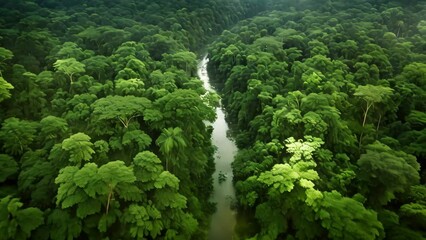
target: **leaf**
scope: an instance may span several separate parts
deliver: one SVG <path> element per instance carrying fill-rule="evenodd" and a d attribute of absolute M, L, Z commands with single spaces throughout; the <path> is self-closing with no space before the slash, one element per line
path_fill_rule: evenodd
<path fill-rule="evenodd" d="M 59 185 L 57 196 L 56 204 L 58 205 L 62 202 L 61 208 L 67 208 L 75 205 L 79 203 L 84 202 L 88 198 L 87 194 L 75 184 L 74 179 L 74 175 L 80 170 L 74 166 L 69 166 L 60 170 L 59 176 L 55 179 L 55 183 Z"/>
<path fill-rule="evenodd" d="M 359 202 L 350 198 L 342 197 L 341 194 L 336 191 L 326 192 L 325 191 L 319 212 L 317 209 L 317 216 L 321 221 L 321 225 L 328 230 L 328 237 L 331 239 L 341 238 L 342 239 L 352 239 L 355 235 L 357 239 L 375 239 L 384 233 L 382 223 L 378 221 L 376 212 L 367 209 Z"/>
<path fill-rule="evenodd" d="M 77 189 L 79 188 L 75 187 L 75 192 L 74 189 L 68 193 L 69 195 L 62 200 L 62 206 L 61 204 L 62 209 L 65 209 L 81 203 L 83 203 L 89 199 L 89 198 L 84 192 L 82 189 Z M 58 204 L 59 199 L 58 197 L 57 204 Z"/>
<path fill-rule="evenodd" d="M 94 163 L 88 163 L 86 164 L 74 174 L 73 180 L 77 186 L 81 188 L 85 188 L 90 182 L 94 181 L 97 176 L 98 166 Z"/>
<path fill-rule="evenodd" d="M 5 181 L 7 178 L 16 173 L 17 173 L 18 169 L 18 165 L 16 161 L 11 157 L 8 155 L 4 154 L 0 154 L 0 183 Z"/>
<path fill-rule="evenodd" d="M 37 125 L 33 122 L 32 122 L 12 117 L 5 119 L 0 130 L 0 140 L 2 141 L 5 152 L 10 154 L 15 155 L 23 154 L 25 150 L 27 150 L 34 140 L 37 129 Z"/>
<path fill-rule="evenodd" d="M 55 139 L 58 137 L 63 135 L 68 132 L 68 124 L 65 119 L 53 116 L 48 116 L 40 120 L 41 131 L 40 129 L 40 134 L 46 138 L 44 139 Z"/>
<path fill-rule="evenodd" d="M 104 214 L 100 219 L 98 225 L 98 229 L 99 231 L 104 233 L 107 232 L 109 226 L 116 222 L 117 218 L 115 214 L 108 213 L 110 214 Z"/>
<path fill-rule="evenodd" d="M 41 225 L 44 221 L 43 217 L 43 213 L 40 209 L 31 207 L 29 208 L 22 209 L 23 203 L 17 198 L 12 198 L 9 196 L 0 199 L 0 233 L 1 231 L 0 239 L 26 239 L 30 237 L 32 231 Z"/>
<path fill-rule="evenodd" d="M 118 197 L 123 199 L 126 201 L 140 201 L 144 200 L 144 193 L 136 186 L 130 184 L 120 183 L 115 189 L 115 190 L 118 194 Z"/>
<path fill-rule="evenodd" d="M 130 144 L 133 142 L 134 142 L 138 145 L 139 149 L 137 150 L 142 151 L 151 144 L 152 140 L 150 136 L 145 133 L 144 131 L 138 130 L 134 130 L 130 131 L 127 131 L 123 136 L 122 140 L 122 144 L 125 146 Z"/>
<path fill-rule="evenodd" d="M 74 163 L 81 163 L 82 160 L 87 161 L 91 159 L 92 158 L 92 154 L 96 152 L 92 149 L 93 144 L 90 141 L 91 138 L 87 135 L 83 133 L 77 133 L 64 140 L 62 143 L 62 148 L 70 153 L 70 158 L 69 160 Z"/>
<path fill-rule="evenodd" d="M 273 186 L 273 188 L 277 189 L 280 193 L 289 192 L 294 188 L 295 181 L 300 178 L 299 174 L 293 170 L 291 166 L 288 164 L 276 164 L 271 171 L 267 171 L 260 174 L 258 181 L 259 181 L 268 185 L 269 186 Z"/>
<path fill-rule="evenodd" d="M 77 211 L 77 218 L 78 216 L 81 220 L 82 219 L 86 218 L 86 216 L 94 214 L 100 212 L 101 208 L 101 202 L 97 199 L 90 198 L 84 202 L 78 204 Z"/>
<path fill-rule="evenodd" d="M 69 214 L 65 211 L 60 209 L 54 209 L 47 219 L 47 223 L 50 228 L 50 232 L 49 232 L 51 239 L 58 240 L 64 240 L 76 238 L 80 235 L 82 228 L 81 221 L 77 218 L 71 218 Z"/>
<path fill-rule="evenodd" d="M 163 171 L 156 180 L 156 181 L 154 184 L 154 186 L 158 189 L 165 188 L 163 187 L 168 186 L 171 187 L 173 189 L 178 190 L 179 186 L 179 179 L 169 172 L 167 171 Z"/>
<path fill-rule="evenodd" d="M 21 210 L 16 214 L 16 218 L 19 223 L 20 227 L 24 233 L 28 236 L 32 235 L 31 234 L 31 231 L 35 229 L 39 226 L 44 223 L 43 213 L 40 209 L 36 208 L 27 208 L 22 210 Z"/>
<path fill-rule="evenodd" d="M 157 190 L 154 195 L 154 199 L 155 199 L 154 203 L 155 205 L 158 209 L 163 210 L 168 207 L 172 208 L 181 209 L 185 208 L 187 203 L 186 198 L 175 191 L 176 190 L 170 189 L 160 189 L 162 190 Z"/>
<path fill-rule="evenodd" d="M 108 142 L 107 142 L 104 140 L 99 140 L 94 143 L 94 147 L 98 150 L 95 152 L 102 153 L 108 153 L 110 149 L 109 146 Z"/>
<path fill-rule="evenodd" d="M 74 58 L 68 58 L 66 59 L 61 59 L 56 61 L 53 65 L 56 70 L 64 73 L 69 76 L 76 73 L 81 73 L 85 72 L 85 65 L 79 62 Z"/>
<path fill-rule="evenodd" d="M 123 127 L 127 128 L 130 120 L 136 117 L 144 115 L 145 109 L 152 109 L 152 104 L 150 100 L 146 98 L 142 97 L 128 96 L 107 96 L 107 97 L 99 99 L 90 106 L 93 108 L 93 119 L 96 124 L 100 123 L 104 123 L 108 121 L 120 122 L 123 126 Z M 103 131 L 100 129 L 101 133 Z"/>
<path fill-rule="evenodd" d="M 304 179 L 301 179 L 299 182 L 300 186 L 307 189 L 312 188 L 316 185 L 312 182 L 312 181 Z"/>
<path fill-rule="evenodd" d="M 122 183 L 132 183 L 136 181 L 136 177 L 135 177 L 131 168 L 126 166 L 124 162 L 120 161 L 116 161 L 108 162 L 108 163 L 100 167 L 98 171 L 99 176 L 109 187 L 113 188 L 117 186 L 117 184 Z"/>
<path fill-rule="evenodd" d="M 10 98 L 12 96 L 10 92 L 9 91 L 13 89 L 14 89 L 13 85 L 8 82 L 2 77 L 0 77 L 0 102 L 4 101 L 6 99 Z"/>

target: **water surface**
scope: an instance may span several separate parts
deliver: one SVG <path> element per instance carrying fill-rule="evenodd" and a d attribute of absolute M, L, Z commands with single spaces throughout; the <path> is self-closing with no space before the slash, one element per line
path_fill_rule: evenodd
<path fill-rule="evenodd" d="M 225 120 L 224 110 L 219 106 L 216 110 L 217 118 L 212 125 L 213 127 L 212 139 L 213 143 L 217 148 L 215 155 L 215 163 L 216 169 L 213 175 L 214 181 L 214 191 L 211 200 L 217 204 L 217 211 L 213 214 L 209 234 L 209 240 L 229 240 L 233 239 L 234 232 L 234 228 L 236 224 L 236 212 L 231 209 L 232 200 L 235 199 L 235 191 L 232 182 L 233 175 L 232 172 L 231 164 L 237 151 L 237 148 L 235 144 L 227 135 L 229 128 Z M 204 85 L 205 89 L 210 91 L 214 91 L 210 84 L 207 69 L 208 58 L 204 57 L 200 62 L 198 68 L 198 74 Z M 222 174 L 226 176 L 226 180 L 219 182 L 219 174 Z"/>

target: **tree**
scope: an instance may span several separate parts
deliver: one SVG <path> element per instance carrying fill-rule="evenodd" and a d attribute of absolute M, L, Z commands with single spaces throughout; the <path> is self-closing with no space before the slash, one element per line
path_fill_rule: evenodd
<path fill-rule="evenodd" d="M 205 129 L 204 120 L 213 121 L 215 117 L 215 113 L 212 107 L 207 106 L 195 91 L 186 89 L 179 89 L 155 101 L 153 109 L 159 111 L 162 116 L 154 119 L 145 118 L 145 120 L 151 123 L 155 128 L 160 129 L 166 128 L 172 126 L 180 127 L 188 136 L 191 136 L 197 132 L 200 132 Z M 187 119 L 193 119 L 189 123 Z"/>
<path fill-rule="evenodd" d="M 107 57 L 101 55 L 97 55 L 86 59 L 81 62 L 85 65 L 86 72 L 92 76 L 97 78 L 98 81 L 100 81 L 104 82 L 106 80 L 101 78 L 101 76 L 107 76 L 108 71 L 107 71 L 110 66 L 109 62 Z"/>
<path fill-rule="evenodd" d="M 139 97 L 141 97 L 145 91 L 145 87 L 144 89 L 145 84 L 141 79 L 133 78 L 127 80 L 121 79 L 119 79 L 115 81 L 115 93 L 118 95 L 124 96 L 131 95 Z"/>
<path fill-rule="evenodd" d="M 164 61 L 166 61 L 167 62 L 169 66 L 175 66 L 178 68 L 185 70 L 185 71 L 189 76 L 193 76 L 196 73 L 197 65 L 196 55 L 194 53 L 187 51 L 181 51 L 183 52 L 179 52 L 172 54 L 165 54 L 164 57 Z"/>
<path fill-rule="evenodd" d="M 40 142 L 42 142 L 46 145 L 46 149 L 52 146 L 56 143 L 61 140 L 65 137 L 69 130 L 68 123 L 62 118 L 57 117 L 53 116 L 48 116 L 40 120 Z"/>
<path fill-rule="evenodd" d="M 29 147 L 36 137 L 35 135 L 37 130 L 36 131 L 37 126 L 35 123 L 28 121 L 12 117 L 7 119 L 3 123 L 2 127 L 0 130 L 0 139 L 3 143 L 3 148 L 5 152 L 14 155 L 20 155 L 24 153 Z"/>
<path fill-rule="evenodd" d="M 383 227 L 377 218 L 377 213 L 372 210 L 366 209 L 361 202 L 359 202 L 355 199 L 341 196 L 341 194 L 336 191 L 322 193 L 324 198 L 319 201 L 320 208 L 316 212 L 318 218 L 321 219 L 321 225 L 328 230 L 328 235 L 329 239 L 372 239 L 370 240 L 381 238 L 383 237 Z"/>
<path fill-rule="evenodd" d="M 0 75 L 0 102 L 11 97 L 11 93 L 8 91 L 15 88 L 2 77 Z M 0 72 L 1 74 L 1 70 Z"/>
<path fill-rule="evenodd" d="M 83 133 L 76 133 L 63 141 L 62 144 L 62 149 L 69 153 L 70 155 L 69 161 L 72 163 L 76 164 L 77 166 L 81 165 L 82 161 L 88 161 L 92 159 L 92 155 L 94 151 L 92 147 L 93 145 L 90 141 L 91 138 L 87 135 Z"/>
<path fill-rule="evenodd" d="M 32 231 L 41 225 L 44 221 L 43 217 L 43 213 L 40 209 L 32 207 L 22 209 L 23 203 L 17 198 L 11 198 L 11 196 L 7 196 L 0 200 L 0 231 L 3 233 L 0 235 L 0 239 L 3 240 L 13 239 L 22 240 L 30 238 Z"/>
<path fill-rule="evenodd" d="M 168 171 L 169 170 L 168 165 L 169 167 L 169 160 L 174 161 L 178 161 L 178 156 L 187 145 L 181 128 L 177 127 L 173 128 L 169 128 L 165 129 L 164 128 L 161 134 L 156 141 L 156 143 L 160 148 L 160 152 L 165 155 L 166 163 L 166 170 Z M 175 162 L 174 165 L 179 165 L 178 162 Z"/>
<path fill-rule="evenodd" d="M 320 139 L 306 136 L 306 141 L 289 138 L 286 141 L 287 152 L 293 155 L 283 163 L 275 164 L 270 171 L 264 171 L 257 177 L 257 181 L 267 188 L 265 190 L 265 197 L 259 194 L 260 192 L 256 194 L 261 202 L 256 206 L 256 218 L 260 221 L 261 229 L 260 233 L 258 237 L 272 239 L 276 239 L 278 235 L 282 234 L 291 229 L 295 230 L 295 238 L 314 239 L 320 237 L 322 233 L 319 224 L 315 221 L 313 209 L 309 206 L 312 201 L 316 201 L 321 195 L 319 191 L 315 189 L 315 183 L 319 178 L 318 173 L 312 168 L 317 167 L 312 154 L 324 143 Z M 250 177 L 249 180 L 256 177 Z"/>
<path fill-rule="evenodd" d="M 1 47 L 0 48 L 0 102 L 4 101 L 6 99 L 10 98 L 11 96 L 10 90 L 14 89 L 13 85 L 6 81 L 3 77 L 2 72 L 5 66 L 3 65 L 5 65 L 4 61 L 11 59 L 13 57 L 13 53 L 9 50 L 5 48 Z"/>
<path fill-rule="evenodd" d="M 382 86 L 377 86 L 367 84 L 367 85 L 363 86 L 359 85 L 355 91 L 354 96 L 360 97 L 361 99 L 365 101 L 365 107 L 362 107 L 363 111 L 363 116 L 362 127 L 364 127 L 366 123 L 368 114 L 372 106 L 373 108 L 375 104 L 383 103 L 388 100 L 391 96 L 393 91 L 393 89 L 388 87 Z M 361 135 L 359 139 L 359 145 L 361 148 L 363 133 L 361 133 Z M 379 117 L 378 125 L 377 123 L 377 128 L 379 127 L 381 119 L 381 114 Z"/>
<path fill-rule="evenodd" d="M 53 65 L 55 69 L 56 70 L 63 73 L 68 76 L 68 77 L 70 81 L 70 90 L 72 87 L 73 81 L 73 77 L 75 74 L 84 73 L 85 71 L 85 65 L 74 58 L 69 58 L 65 59 L 57 60 Z"/>
<path fill-rule="evenodd" d="M 28 199 L 27 201 L 33 206 L 37 206 L 43 209 L 54 207 L 53 201 L 57 188 L 54 183 L 54 180 L 58 173 L 58 166 L 63 164 L 60 158 L 48 159 L 48 152 L 44 149 L 40 149 L 34 151 L 30 150 L 24 153 L 20 160 L 20 169 L 18 179 L 18 191 L 23 199 Z M 66 165 L 69 161 L 63 161 Z"/>
<path fill-rule="evenodd" d="M 91 105 L 93 111 L 94 123 L 101 122 L 119 122 L 124 128 L 128 128 L 132 120 L 138 117 L 143 116 L 146 109 L 152 108 L 151 101 L 146 98 L 142 97 L 128 96 L 107 96 L 107 97 L 99 99 Z M 99 129 L 99 133 L 103 133 L 101 129 Z"/>
<path fill-rule="evenodd" d="M 62 240 L 78 238 L 82 230 L 82 221 L 79 219 L 71 216 L 67 211 L 60 209 L 53 209 L 49 214 L 47 218 L 46 223 L 49 227 L 45 231 L 50 237 L 52 239 L 58 240 Z"/>
<path fill-rule="evenodd" d="M 2 71 L 5 66 L 3 65 L 5 65 L 4 61 L 14 58 L 12 57 L 14 56 L 13 52 L 5 48 L 1 47 L 0 48 L 0 77 L 2 77 Z"/>
<path fill-rule="evenodd" d="M 387 146 L 379 142 L 376 142 L 367 146 L 367 152 L 361 155 L 357 163 L 359 170 L 357 174 L 357 178 L 360 182 L 360 192 L 366 196 L 370 204 L 377 207 L 377 206 L 386 205 L 390 200 L 394 199 L 396 193 L 405 193 L 409 187 L 418 183 L 420 178 L 419 175 L 420 166 L 415 157 L 403 152 L 393 150 Z"/>

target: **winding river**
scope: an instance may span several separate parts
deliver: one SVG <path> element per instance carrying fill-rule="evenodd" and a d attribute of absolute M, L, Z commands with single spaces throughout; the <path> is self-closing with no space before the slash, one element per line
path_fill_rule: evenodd
<path fill-rule="evenodd" d="M 217 118 L 213 124 L 212 142 L 217 148 L 215 155 L 215 163 L 216 169 L 213 175 L 214 181 L 214 192 L 212 196 L 211 201 L 215 202 L 217 207 L 216 211 L 213 215 L 211 221 L 210 229 L 208 237 L 209 240 L 229 240 L 233 239 L 234 232 L 234 228 L 236 224 L 236 212 L 231 209 L 231 203 L 234 198 L 235 200 L 235 191 L 232 182 L 233 175 L 232 172 L 231 164 L 237 151 L 237 148 L 235 144 L 227 135 L 228 129 L 228 125 L 225 120 L 225 113 L 221 106 L 216 109 Z M 210 84 L 207 69 L 208 59 L 206 55 L 200 62 L 198 66 L 198 75 L 203 82 L 205 89 L 211 91 L 215 91 Z M 220 176 L 223 176 L 222 181 L 218 181 Z"/>

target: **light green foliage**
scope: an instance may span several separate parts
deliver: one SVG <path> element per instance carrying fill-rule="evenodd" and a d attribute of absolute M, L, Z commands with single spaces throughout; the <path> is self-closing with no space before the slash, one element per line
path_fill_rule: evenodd
<path fill-rule="evenodd" d="M 143 188 L 149 190 L 155 187 L 153 182 L 157 179 L 159 175 L 163 170 L 163 168 L 161 164 L 161 160 L 153 153 L 148 151 L 144 151 L 137 154 L 134 158 L 133 162 L 134 166 L 135 174 L 137 180 L 147 184 Z"/>
<path fill-rule="evenodd" d="M 426 36 L 426 20 L 422 20 L 417 24 L 417 28 L 418 30 L 422 35 Z"/>
<path fill-rule="evenodd" d="M 277 190 L 281 193 L 287 192 L 291 192 L 293 190 L 295 182 L 299 180 L 299 185 L 304 188 L 312 188 L 314 185 L 312 181 L 318 179 L 318 175 L 313 171 L 308 172 L 304 173 L 299 172 L 291 167 L 289 164 L 276 164 L 270 172 L 266 172 L 261 174 L 258 179 L 261 182 L 267 185 L 272 187 Z"/>
<path fill-rule="evenodd" d="M 35 123 L 25 120 L 21 120 L 17 118 L 12 117 L 5 120 L 2 125 L 0 132 L 0 138 L 3 143 L 3 148 L 6 153 L 10 153 L 12 155 L 20 155 L 24 153 L 28 149 L 30 144 L 32 143 L 35 138 L 36 130 L 37 125 Z"/>
<path fill-rule="evenodd" d="M 160 119 L 152 121 L 152 124 L 159 127 L 159 129 L 165 128 L 171 126 L 175 126 L 179 127 L 187 133 L 191 134 L 197 129 L 204 128 L 203 120 L 214 121 L 215 113 L 211 107 L 207 106 L 196 92 L 192 90 L 183 89 L 179 89 L 157 100 L 154 104 L 163 115 Z M 187 119 L 193 119 L 188 123 Z"/>
<path fill-rule="evenodd" d="M 259 48 L 259 50 L 266 52 L 276 53 L 280 50 L 282 50 L 282 44 L 277 38 L 269 36 L 264 36 L 266 37 L 263 37 L 256 39 L 253 46 Z"/>
<path fill-rule="evenodd" d="M 225 32 L 209 47 L 209 76 L 217 85 L 229 121 L 233 127 L 233 134 L 240 149 L 233 164 L 234 177 L 239 208 L 255 220 L 236 226 L 241 238 L 264 239 L 380 239 L 384 237 L 391 239 L 418 238 L 424 233 L 419 214 L 422 208 L 408 196 L 410 187 L 419 183 L 419 164 L 411 154 L 422 160 L 425 156 L 424 112 L 425 86 L 422 17 L 399 1 L 341 2 L 289 1 L 280 3 L 270 2 L 270 11 L 242 22 L 230 30 Z M 384 218 L 377 219 L 376 212 L 365 207 L 371 207 L 378 212 L 405 206 L 397 213 L 406 215 L 392 224 L 382 224 Z M 269 147 L 274 140 L 282 143 L 287 140 L 286 147 Z M 414 0 L 409 6 L 424 10 L 424 4 Z M 373 142 L 378 139 L 389 144 L 390 148 Z M 312 135 L 312 141 L 294 141 Z"/>
<path fill-rule="evenodd" d="M 318 199 L 322 198 L 322 193 L 315 189 L 315 181 L 319 180 L 318 173 L 313 169 L 316 165 L 313 159 L 313 154 L 323 143 L 320 139 L 307 136 L 306 141 L 300 140 L 296 141 L 293 137 L 286 140 L 287 151 L 292 155 L 286 164 L 277 164 L 273 166 L 272 170 L 261 173 L 257 180 L 259 182 L 266 185 L 268 194 L 264 198 L 264 202 L 258 205 L 256 209 L 256 217 L 260 222 L 262 227 L 261 236 L 267 239 L 275 239 L 281 233 L 285 232 L 289 221 L 297 222 L 295 227 L 297 236 L 301 238 L 314 238 L 320 231 L 318 227 L 314 222 L 313 213 L 309 206 L 315 209 Z"/>
<path fill-rule="evenodd" d="M 76 43 L 72 42 L 64 42 L 60 48 L 53 57 L 54 57 L 57 59 L 63 59 L 74 58 L 78 60 L 80 60 L 85 57 L 85 52 L 84 54 L 83 49 L 79 47 Z"/>
<path fill-rule="evenodd" d="M 0 62 L 2 65 L 4 61 L 13 58 L 14 54 L 9 50 L 5 48 L 1 47 L 0 48 Z M 0 66 L 3 67 L 1 64 Z"/>
<path fill-rule="evenodd" d="M 145 236 L 150 236 L 155 239 L 160 233 L 163 228 L 163 224 L 161 220 L 161 214 L 155 207 L 151 206 L 140 206 L 133 204 L 124 212 L 122 217 L 124 222 L 131 225 L 130 230 L 130 234 L 133 239 L 146 239 Z"/>
<path fill-rule="evenodd" d="M 425 233 L 423 177 L 426 139 L 425 122 L 426 103 L 425 2 L 416 0 L 372 1 L 303 0 L 277 1 L 268 0 L 210 1 L 121 1 L 117 4 L 110 1 L 2 1 L 0 9 L 0 142 L 0 193 L 13 194 L 7 201 L 13 211 L 16 197 L 26 206 L 39 208 L 31 217 L 38 221 L 44 212 L 45 223 L 36 228 L 34 223 L 20 226 L 17 216 L 0 217 L 0 239 L 188 239 L 205 239 L 213 206 L 209 203 L 215 150 L 211 142 L 212 127 L 205 123 L 214 121 L 219 96 L 205 91 L 201 81 L 195 77 L 197 53 L 208 51 L 210 80 L 219 95 L 239 151 L 233 164 L 236 189 L 235 208 L 244 214 L 244 221 L 238 221 L 236 228 L 238 239 L 424 239 Z M 27 225 L 34 230 L 19 234 Z M 203 46 L 214 38 L 208 49 Z M 389 148 L 373 141 L 385 142 Z"/>
<path fill-rule="evenodd" d="M 133 131 L 128 131 L 124 134 L 122 139 L 122 143 L 124 146 L 129 145 L 131 146 L 133 142 L 137 146 L 133 147 L 138 151 L 136 152 L 142 152 L 147 147 L 151 144 L 152 140 L 150 136 L 144 132 L 140 130 L 131 130 Z"/>
<path fill-rule="evenodd" d="M 172 92 L 176 90 L 178 88 L 177 87 L 175 82 L 176 74 L 172 72 L 165 72 L 163 73 L 159 70 L 155 70 L 150 74 L 149 79 L 152 87 L 159 90 L 164 89 L 168 91 L 168 92 Z"/>
<path fill-rule="evenodd" d="M 168 168 L 169 160 L 173 161 L 177 161 L 179 159 L 177 159 L 179 152 L 183 150 L 187 145 L 182 129 L 178 127 L 174 128 L 171 128 L 165 129 L 164 128 L 161 134 L 156 141 L 156 143 L 160 148 L 160 152 L 165 155 L 166 161 L 166 170 L 168 170 Z M 178 164 L 177 162 L 173 162 L 174 165 Z"/>
<path fill-rule="evenodd" d="M 406 119 L 409 124 L 410 122 L 411 127 L 415 129 L 419 128 L 420 129 L 424 129 L 426 126 L 426 113 L 413 110 L 415 111 L 411 111 L 409 115 L 408 115 Z"/>
<path fill-rule="evenodd" d="M 66 151 L 70 154 L 70 158 L 69 161 L 75 164 L 79 165 L 84 161 L 88 161 L 92 158 L 92 154 L 95 152 L 92 147 L 94 145 L 90 141 L 91 138 L 87 135 L 83 133 L 76 133 L 63 141 L 62 144 L 62 149 Z"/>
<path fill-rule="evenodd" d="M 115 93 L 122 96 L 131 95 L 141 97 L 144 92 L 144 83 L 141 79 L 132 78 L 127 80 L 121 79 L 115 81 Z"/>
<path fill-rule="evenodd" d="M 116 194 L 118 198 L 128 201 L 136 201 L 141 200 L 140 194 L 140 190 L 131 184 L 137 180 L 131 168 L 124 165 L 123 161 L 113 161 L 99 167 L 93 163 L 86 163 L 83 168 L 79 169 L 75 167 L 68 166 L 60 170 L 59 176 L 55 179 L 55 183 L 59 185 L 56 203 L 64 209 L 75 206 L 77 206 L 76 213 L 77 217 L 82 219 L 89 215 L 95 214 L 100 212 L 102 205 L 107 215 L 114 200 L 113 196 Z M 105 203 L 105 197 L 107 201 Z"/>
<path fill-rule="evenodd" d="M 56 70 L 63 73 L 68 76 L 69 79 L 71 84 L 73 83 L 73 77 L 75 74 L 84 73 L 85 71 L 85 66 L 84 64 L 79 62 L 74 58 L 68 58 L 66 59 L 62 59 L 58 60 L 53 64 Z"/>
<path fill-rule="evenodd" d="M 196 56 L 194 53 L 187 51 L 182 51 L 184 52 L 179 52 L 172 54 L 168 55 L 167 53 L 164 57 L 164 60 L 171 66 L 175 66 L 186 71 L 187 74 L 192 75 L 196 72 L 197 64 Z"/>
<path fill-rule="evenodd" d="M 365 107 L 363 107 L 364 114 L 363 119 L 362 125 L 363 127 L 366 123 L 367 116 L 369 111 L 371 107 L 378 103 L 382 103 L 389 99 L 391 97 L 393 90 L 392 88 L 381 86 L 377 86 L 366 84 L 368 85 L 362 86 L 358 86 L 356 90 L 355 91 L 354 96 L 355 96 L 359 97 L 365 101 Z"/>
<path fill-rule="evenodd" d="M 108 97 L 99 99 L 94 103 L 90 106 L 93 108 L 93 118 L 96 124 L 101 123 L 118 122 L 122 124 L 124 128 L 128 128 L 130 124 L 132 119 L 139 117 L 144 115 L 145 109 L 149 109 L 152 108 L 151 101 L 146 98 L 142 97 L 128 96 L 108 96 Z M 98 133 L 102 133 L 102 129 L 97 129 Z"/>
<path fill-rule="evenodd" d="M 14 89 L 14 87 L 9 83 L 1 76 L 0 77 L 0 102 L 4 101 L 6 99 L 10 98 L 12 96 L 10 92 L 8 92 L 12 89 Z"/>
<path fill-rule="evenodd" d="M 290 138 L 286 139 L 286 143 L 285 145 L 287 148 L 287 152 L 292 154 L 292 157 L 290 159 L 290 163 L 294 164 L 301 160 L 306 161 L 313 161 L 313 152 L 321 146 L 324 142 L 320 139 L 309 136 L 305 136 L 306 141 L 304 141 L 300 139 L 296 141 L 294 138 Z"/>
<path fill-rule="evenodd" d="M 43 217 L 43 213 L 40 209 L 32 207 L 22 209 L 23 203 L 20 202 L 18 198 L 12 198 L 8 196 L 0 200 L 0 232 L 3 234 L 0 234 L 0 239 L 3 240 L 13 239 L 20 240 L 27 239 L 31 236 L 31 232 L 44 223 Z"/>

